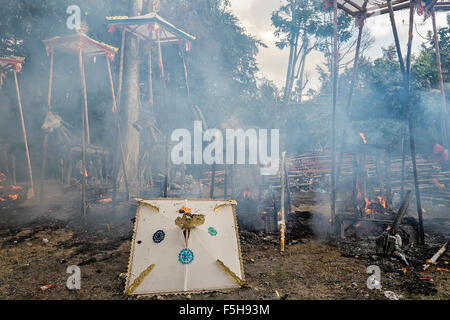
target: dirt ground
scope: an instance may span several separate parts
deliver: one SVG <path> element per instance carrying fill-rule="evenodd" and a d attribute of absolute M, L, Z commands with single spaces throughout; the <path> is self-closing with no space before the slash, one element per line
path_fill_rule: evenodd
<path fill-rule="evenodd" d="M 94 205 L 89 218 L 81 219 L 66 195 L 66 201 L 46 201 L 47 207 L 39 207 L 33 202 L 23 203 L 18 207 L 0 213 L 0 299 L 137 299 L 123 296 L 124 284 L 123 274 L 127 271 L 135 207 L 126 203 L 117 210 L 119 214 L 111 214 L 111 204 Z M 288 237 L 286 251 L 280 254 L 278 235 L 240 230 L 240 236 L 245 275 L 249 287 L 229 292 L 217 292 L 198 294 L 148 297 L 143 299 L 353 299 L 387 299 L 383 292 L 392 291 L 401 299 L 450 299 L 450 285 L 449 272 L 437 271 L 438 267 L 448 269 L 448 252 L 438 260 L 438 265 L 430 267 L 426 272 L 421 270 L 422 257 L 430 257 L 439 248 L 438 244 L 445 238 L 438 238 L 436 244 L 417 249 L 419 259 L 404 270 L 402 264 L 393 258 L 384 258 L 365 253 L 356 255 L 364 240 L 356 242 L 352 240 L 334 241 L 315 234 L 308 224 L 314 214 L 297 214 L 296 218 L 301 219 L 305 228 L 292 229 Z M 67 275 L 66 270 L 69 265 L 78 265 L 81 269 L 81 290 L 67 290 L 66 285 Z M 373 264 L 380 265 L 382 290 L 368 290 L 366 268 Z M 43 285 L 55 285 L 47 290 L 40 290 Z M 54 199 L 58 199 L 58 194 L 54 194 Z"/>

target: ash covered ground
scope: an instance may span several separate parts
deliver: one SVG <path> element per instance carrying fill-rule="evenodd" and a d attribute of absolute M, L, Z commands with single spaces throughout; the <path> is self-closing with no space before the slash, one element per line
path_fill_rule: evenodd
<path fill-rule="evenodd" d="M 424 272 L 421 265 L 436 252 L 449 237 L 439 229 L 439 223 L 433 225 L 434 219 L 426 219 L 426 246 L 414 245 L 406 250 L 410 265 L 406 267 L 396 258 L 376 255 L 373 239 L 350 236 L 343 240 L 332 239 L 319 232 L 318 226 L 326 224 L 328 217 L 320 212 L 320 206 L 308 205 L 308 211 L 301 210 L 291 214 L 287 228 L 287 247 L 284 253 L 280 252 L 278 234 L 240 229 L 240 238 L 246 279 L 250 287 L 228 292 L 215 292 L 199 294 L 154 296 L 145 299 L 356 299 L 387 299 L 384 291 L 392 291 L 399 299 L 450 299 L 450 284 L 449 273 L 436 268 L 448 269 L 449 253 L 445 254 L 438 259 L 438 263 Z M 137 299 L 123 296 L 124 282 L 123 275 L 127 270 L 136 206 L 131 202 L 122 202 L 113 213 L 112 204 L 99 202 L 91 205 L 88 217 L 81 219 L 79 213 L 79 190 L 75 189 L 70 191 L 53 188 L 41 206 L 36 199 L 24 201 L 16 207 L 0 212 L 0 299 Z M 381 269 L 382 290 L 369 290 L 366 284 L 368 276 L 365 269 L 370 265 L 378 265 Z M 68 290 L 65 285 L 69 275 L 65 272 L 69 265 L 78 265 L 81 269 L 81 290 Z M 52 285 L 51 289 L 41 290 L 44 285 Z"/>

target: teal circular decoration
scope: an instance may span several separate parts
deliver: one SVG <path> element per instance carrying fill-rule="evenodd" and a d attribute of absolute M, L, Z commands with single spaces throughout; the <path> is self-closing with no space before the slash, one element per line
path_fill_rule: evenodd
<path fill-rule="evenodd" d="M 216 236 L 217 234 L 217 232 L 215 228 L 211 227 L 208 228 L 208 233 L 212 236 Z"/>
<path fill-rule="evenodd" d="M 187 264 L 191 264 L 194 259 L 194 254 L 192 251 L 192 250 L 186 248 L 184 249 L 183 249 L 179 252 L 178 257 L 179 262 L 186 265 Z"/>

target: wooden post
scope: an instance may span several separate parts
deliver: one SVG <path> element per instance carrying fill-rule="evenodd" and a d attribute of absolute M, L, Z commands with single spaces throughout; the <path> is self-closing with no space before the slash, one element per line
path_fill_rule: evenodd
<path fill-rule="evenodd" d="M 448 142 L 447 125 L 448 115 L 446 105 L 446 98 L 443 79 L 442 72 L 440 53 L 439 42 L 436 24 L 435 10 L 434 5 L 431 10 L 432 24 L 433 27 L 434 41 L 436 56 L 436 61 L 438 74 L 438 78 L 440 87 L 442 101 L 441 128 L 442 142 L 445 147 L 448 148 Z"/>
<path fill-rule="evenodd" d="M 11 155 L 12 165 L 12 184 L 15 185 L 17 184 L 16 177 L 16 157 L 14 153 Z"/>
<path fill-rule="evenodd" d="M 392 209 L 392 180 L 391 173 L 392 175 L 391 166 L 391 158 L 390 149 L 386 154 L 385 162 L 386 170 L 386 204 L 387 208 Z"/>
<path fill-rule="evenodd" d="M 118 85 L 117 102 L 117 106 L 120 107 L 121 101 L 121 97 L 123 81 L 123 75 L 124 61 L 125 41 L 126 29 L 124 28 L 122 29 L 121 40 L 121 46 L 120 51 L 121 51 L 120 55 L 119 72 L 119 81 Z"/>
<path fill-rule="evenodd" d="M 185 82 L 188 99 L 190 96 L 190 91 L 188 79 L 188 72 L 185 58 L 183 50 L 180 43 L 179 44 L 179 49 L 180 55 L 182 59 L 184 71 Z"/>
<path fill-rule="evenodd" d="M 400 198 L 403 198 L 404 194 L 404 188 L 405 174 L 405 170 L 406 152 L 405 137 L 406 136 L 402 137 L 402 152 L 401 171 L 401 183 Z"/>
<path fill-rule="evenodd" d="M 83 93 L 84 103 L 84 108 L 82 108 L 82 132 L 81 136 L 82 144 L 82 166 L 81 170 L 82 182 L 82 216 L 86 216 L 87 211 L 86 192 L 86 173 L 87 175 L 86 166 L 86 144 L 85 140 L 86 128 L 86 120 L 85 115 L 86 117 L 87 103 L 87 93 L 85 79 L 85 75 L 83 57 L 83 49 L 80 43 L 79 56 L 79 62 L 81 81 L 81 85 Z"/>
<path fill-rule="evenodd" d="M 346 110 L 346 114 L 350 116 L 354 88 L 356 84 L 357 80 L 359 61 L 360 47 L 361 43 L 362 35 L 365 19 L 365 13 L 359 20 L 355 18 L 355 23 L 357 23 L 358 29 L 358 34 L 354 60 L 353 71 L 352 77 L 349 90 L 349 94 L 347 98 Z M 341 142 L 340 151 L 337 168 L 336 181 L 336 189 L 339 188 L 339 181 L 341 170 L 344 154 L 347 126 L 344 126 L 343 131 Z M 363 5 L 363 8 L 365 8 L 369 0 L 366 0 Z"/>
<path fill-rule="evenodd" d="M 285 158 L 283 166 L 283 172 L 285 177 L 286 191 L 287 200 L 288 206 L 288 213 L 292 212 L 291 211 L 291 202 L 292 204 L 291 198 L 290 183 L 289 176 L 287 168 L 287 161 Z"/>
<path fill-rule="evenodd" d="M 332 89 L 332 124 L 331 159 L 331 201 L 330 208 L 331 206 L 330 221 L 331 225 L 333 226 L 335 222 L 336 208 L 336 185 L 335 181 L 336 161 L 335 157 L 336 131 L 336 117 L 337 95 L 338 66 L 339 62 L 338 49 L 338 32 L 337 9 L 337 0 L 333 0 L 333 52 Z"/>
<path fill-rule="evenodd" d="M 47 147 L 48 149 L 48 137 L 49 133 L 46 132 L 44 136 L 43 149 L 43 156 L 41 174 L 41 181 L 39 190 L 40 196 L 40 201 L 43 202 L 44 198 L 44 193 L 46 173 Z M 48 91 L 47 108 L 48 113 L 51 109 L 52 88 L 53 86 L 53 77 L 54 55 L 54 47 L 51 47 L 50 52 L 50 58 L 49 81 Z"/>
<path fill-rule="evenodd" d="M 351 199 L 352 209 L 355 207 L 355 203 L 357 194 L 357 180 L 358 182 L 357 175 L 358 177 L 357 168 L 358 168 L 357 161 L 357 156 L 355 153 L 352 157 L 352 195 Z"/>
<path fill-rule="evenodd" d="M 398 34 L 395 21 L 394 12 L 392 6 L 392 0 L 387 0 L 387 5 L 388 7 L 391 26 L 394 38 L 395 48 L 396 46 L 397 56 L 399 61 L 400 69 L 406 86 L 406 76 L 405 67 L 404 63 Z M 401 183 L 401 198 L 403 197 L 404 191 L 404 171 L 406 154 L 406 150 L 404 141 L 407 133 L 403 133 L 402 144 L 402 160 Z"/>
<path fill-rule="evenodd" d="M 153 93 L 153 88 L 152 79 L 153 75 L 152 66 L 152 47 L 150 43 L 148 46 L 148 77 L 149 97 L 148 104 L 150 107 L 151 111 L 153 111 L 154 100 Z"/>
<path fill-rule="evenodd" d="M 399 38 L 397 30 L 395 21 L 394 12 L 392 6 L 391 0 L 387 0 L 387 5 L 388 7 L 391 26 L 393 33 L 397 54 L 399 61 L 400 67 L 403 77 L 405 77 L 405 68 L 399 40 Z"/>
<path fill-rule="evenodd" d="M 28 199 L 34 197 L 34 186 L 32 174 L 32 170 L 30 157 L 28 143 L 26 130 L 24 120 L 22 104 L 21 100 L 20 91 L 18 83 L 17 72 L 18 71 L 14 70 L 14 76 L 18 105 L 20 118 L 22 129 L 23 136 L 24 140 L 26 157 L 27 161 L 28 168 L 28 172 L 30 184 L 30 188 L 27 193 L 27 197 Z"/>
<path fill-rule="evenodd" d="M 159 65 L 161 76 L 162 83 L 165 108 L 165 123 L 164 146 L 165 150 L 164 151 L 164 161 L 165 169 L 164 167 L 165 172 L 163 192 L 163 197 L 168 197 L 169 163 L 169 155 L 168 157 L 169 149 L 169 137 L 168 139 L 169 131 L 169 112 L 166 101 L 167 97 L 166 90 L 165 75 L 163 61 L 161 44 L 160 37 L 160 29 L 157 29 L 156 32 L 158 53 L 159 61 Z"/>
<path fill-rule="evenodd" d="M 129 200 L 130 196 L 128 181 L 127 177 L 125 161 L 125 157 L 123 148 L 121 132 L 120 128 L 120 124 L 118 116 L 118 110 L 117 103 L 115 95 L 114 86 L 112 78 L 112 75 L 110 61 L 108 56 L 106 56 L 107 67 L 111 90 L 113 105 L 113 110 L 112 110 L 115 120 L 116 127 L 118 138 L 117 140 L 119 145 L 119 150 L 120 154 L 125 186 L 127 195 L 127 200 Z"/>
<path fill-rule="evenodd" d="M 286 151 L 283 151 L 282 154 L 280 170 L 281 182 L 281 211 L 280 232 L 280 236 L 281 252 L 284 252 L 285 246 L 285 181 L 284 166 Z"/>
<path fill-rule="evenodd" d="M 420 242 L 423 246 L 424 242 L 424 234 L 422 212 L 418 176 L 417 171 L 416 156 L 415 143 L 413 121 L 413 116 L 411 111 L 411 107 L 409 99 L 407 101 L 408 123 L 409 129 L 411 156 L 412 160 L 415 188 L 416 201 L 419 220 Z M 406 69 L 406 92 L 408 98 L 410 95 L 410 75 L 411 55 L 413 35 L 414 18 L 415 0 L 410 0 L 409 30 L 409 34 L 407 54 Z"/>

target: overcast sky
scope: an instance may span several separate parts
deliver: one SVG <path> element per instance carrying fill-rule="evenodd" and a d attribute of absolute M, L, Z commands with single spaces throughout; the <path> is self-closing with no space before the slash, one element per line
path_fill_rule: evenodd
<path fill-rule="evenodd" d="M 261 48 L 257 58 L 260 69 L 260 75 L 273 80 L 281 88 L 284 84 L 284 79 L 286 74 L 287 62 L 289 52 L 288 49 L 281 50 L 275 47 L 276 39 L 273 34 L 274 29 L 271 23 L 270 17 L 272 12 L 278 9 L 282 1 L 278 0 L 230 0 L 233 13 L 240 19 L 242 25 L 248 33 L 262 41 L 269 47 L 267 48 Z M 370 32 L 375 41 L 374 45 L 368 50 L 367 55 L 373 58 L 381 56 L 381 48 L 393 44 L 393 37 L 388 14 L 380 16 L 374 17 L 368 19 L 365 26 Z M 421 36 L 426 36 L 428 30 L 432 29 L 430 18 L 423 22 L 423 17 L 416 14 L 413 45 L 413 53 L 419 49 L 421 44 L 424 40 Z M 323 64 L 324 60 L 322 55 L 317 52 L 313 52 L 308 56 L 305 70 L 309 75 L 311 87 L 316 89 L 319 85 L 318 76 L 316 69 L 317 64 Z M 403 54 L 406 54 L 406 48 L 408 31 L 409 9 L 395 12 L 396 21 L 402 48 Z M 444 12 L 437 12 L 437 26 L 440 27 L 446 26 L 446 18 Z"/>

